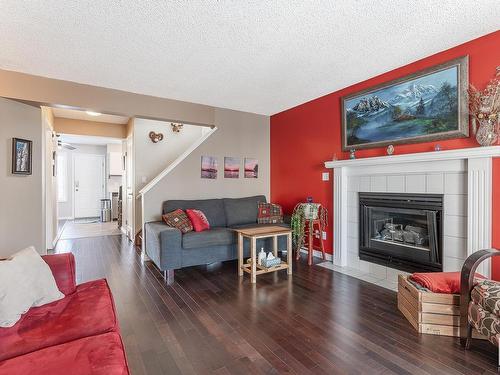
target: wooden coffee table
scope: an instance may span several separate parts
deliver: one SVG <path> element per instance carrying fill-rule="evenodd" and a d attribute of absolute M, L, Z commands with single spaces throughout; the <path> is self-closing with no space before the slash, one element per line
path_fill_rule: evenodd
<path fill-rule="evenodd" d="M 241 277 L 245 271 L 251 275 L 251 283 L 256 283 L 256 276 L 262 274 L 286 269 L 288 275 L 292 274 L 292 231 L 288 228 L 277 226 L 266 226 L 262 227 L 258 227 L 241 229 L 234 229 L 238 234 L 238 273 Z M 258 264 L 257 263 L 257 254 L 256 245 L 257 239 L 273 237 L 273 253 L 276 258 L 278 255 L 278 237 L 283 235 L 287 235 L 287 261 L 278 265 L 267 268 Z M 251 263 L 244 263 L 243 246 L 244 238 L 248 238 L 250 242 Z"/>

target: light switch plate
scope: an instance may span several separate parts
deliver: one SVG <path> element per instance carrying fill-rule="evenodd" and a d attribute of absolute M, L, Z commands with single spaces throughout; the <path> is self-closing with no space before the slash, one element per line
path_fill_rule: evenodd
<path fill-rule="evenodd" d="M 323 172 L 322 175 L 322 181 L 329 181 L 329 172 Z"/>

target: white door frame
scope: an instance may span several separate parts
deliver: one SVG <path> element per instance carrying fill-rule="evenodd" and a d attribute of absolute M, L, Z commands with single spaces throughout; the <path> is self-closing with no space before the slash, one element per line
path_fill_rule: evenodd
<path fill-rule="evenodd" d="M 102 196 L 105 197 L 106 177 L 105 155 L 101 154 L 96 154 L 84 153 L 72 152 L 72 174 L 71 178 L 72 198 L 72 216 L 75 220 L 75 200 L 76 196 L 75 191 L 75 159 L 80 156 L 93 156 L 101 158 L 103 163 L 102 173 L 103 181 Z"/>

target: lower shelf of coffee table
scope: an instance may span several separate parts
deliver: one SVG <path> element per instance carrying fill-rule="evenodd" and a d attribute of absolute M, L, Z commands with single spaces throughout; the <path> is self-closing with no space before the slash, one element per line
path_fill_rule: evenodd
<path fill-rule="evenodd" d="M 271 272 L 287 269 L 289 268 L 288 264 L 282 261 L 281 264 L 267 268 L 263 266 L 257 264 L 256 267 L 256 275 L 258 275 Z M 247 263 L 242 266 L 243 271 L 247 272 L 247 273 L 251 274 L 251 263 Z"/>

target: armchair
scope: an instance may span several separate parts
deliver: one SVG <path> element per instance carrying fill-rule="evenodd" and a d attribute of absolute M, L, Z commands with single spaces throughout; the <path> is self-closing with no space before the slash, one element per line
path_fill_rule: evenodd
<path fill-rule="evenodd" d="M 460 330 L 461 344 L 468 350 L 470 346 L 473 327 L 483 335 L 487 337 L 490 342 L 497 346 L 499 345 L 500 333 L 500 282 L 489 280 L 485 280 L 474 285 L 474 276 L 477 268 L 481 262 L 491 257 L 500 256 L 500 251 L 495 249 L 486 249 L 475 252 L 467 258 L 462 268 L 461 275 L 460 319 Z"/>

